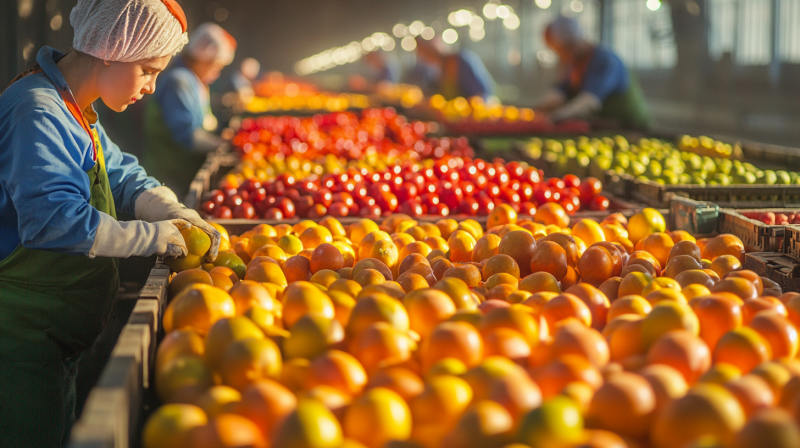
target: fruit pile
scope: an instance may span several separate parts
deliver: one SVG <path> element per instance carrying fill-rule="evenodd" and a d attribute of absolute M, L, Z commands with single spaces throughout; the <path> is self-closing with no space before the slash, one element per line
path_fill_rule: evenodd
<path fill-rule="evenodd" d="M 772 211 L 766 211 L 762 212 L 739 212 L 748 218 L 757 220 L 769 225 L 781 225 L 800 224 L 800 212 L 776 213 Z"/>
<path fill-rule="evenodd" d="M 596 178 L 587 178 L 582 181 L 574 175 L 542 180 L 542 172 L 524 163 L 495 161 L 490 163 L 483 160 L 444 156 L 435 161 L 431 159 L 418 163 L 408 163 L 378 170 L 359 170 L 351 168 L 340 174 L 310 175 L 299 181 L 291 175 L 283 173 L 277 181 L 266 184 L 250 179 L 238 184 L 229 178 L 223 179 L 219 189 L 208 192 L 203 199 L 201 210 L 205 217 L 279 220 L 295 218 L 320 218 L 327 214 L 337 217 L 352 216 L 377 217 L 394 212 L 404 213 L 415 217 L 423 215 L 447 216 L 453 214 L 472 216 L 487 216 L 503 203 L 514 212 L 532 216 L 541 205 L 558 202 L 569 215 L 582 208 L 593 210 L 607 210 L 611 201 L 602 194 L 602 183 Z"/>
<path fill-rule="evenodd" d="M 155 386 L 163 405 L 145 422 L 143 447 L 482 447 L 640 447 L 669 448 L 693 446 L 796 447 L 800 441 L 800 369 L 797 328 L 800 323 L 800 293 L 783 294 L 778 284 L 741 268 L 745 248 L 734 235 L 697 240 L 682 230 L 665 233 L 664 217 L 648 208 L 628 219 L 614 213 L 600 222 L 584 219 L 574 223 L 552 202 L 526 221 L 493 212 L 486 230 L 473 220 L 426 223 L 395 213 L 379 225 L 366 218 L 345 227 L 333 217 L 291 225 L 259 225 L 239 237 L 225 235 L 227 261 L 179 272 L 171 280 L 163 325 L 167 334 L 157 351 Z"/>
<path fill-rule="evenodd" d="M 724 186 L 734 184 L 772 184 L 781 185 L 800 184 L 800 174 L 781 170 L 760 169 L 753 164 L 730 158 L 733 148 L 720 142 L 710 145 L 709 140 L 701 139 L 706 144 L 694 149 L 692 137 L 685 137 L 677 144 L 656 139 L 641 139 L 635 144 L 630 143 L 622 136 L 612 138 L 593 138 L 583 137 L 561 141 L 534 139 L 528 143 L 526 151 L 534 159 L 544 159 L 555 163 L 559 170 L 566 172 L 575 172 L 587 167 L 592 166 L 600 170 L 613 170 L 620 174 L 628 174 L 640 180 L 651 181 L 666 185 L 691 185 Z"/>
<path fill-rule="evenodd" d="M 407 108 L 411 108 L 424 101 L 424 93 L 418 86 L 407 84 L 398 84 L 383 82 L 376 85 L 376 94 L 384 104 L 395 104 Z"/>
<path fill-rule="evenodd" d="M 326 93 L 320 92 L 316 85 L 284 79 L 281 73 L 274 72 L 254 84 L 255 97 L 247 106 L 247 111 L 251 113 L 298 111 L 314 112 L 319 111 L 342 111 L 352 108 L 369 108 L 369 99 L 365 95 L 353 94 Z"/>
<path fill-rule="evenodd" d="M 508 203 L 516 212 L 532 215 L 537 207 L 548 202 L 559 202 L 570 214 L 582 207 L 594 210 L 607 210 L 610 201 L 601 194 L 603 185 L 594 177 L 580 181 L 575 175 L 541 181 L 543 173 L 523 163 L 472 159 L 474 153 L 466 138 L 428 138 L 431 125 L 420 121 L 408 122 L 391 108 L 366 110 L 362 114 L 338 113 L 305 118 L 289 117 L 267 117 L 243 120 L 241 128 L 232 142 L 242 158 L 240 165 L 221 180 L 218 189 L 205 193 L 200 209 L 205 217 L 274 220 L 300 218 L 319 218 L 327 214 L 337 217 L 352 216 L 375 217 L 398 211 L 413 216 L 428 215 L 448 216 L 452 213 L 487 216 L 499 203 Z"/>
<path fill-rule="evenodd" d="M 591 130 L 590 125 L 586 122 L 572 120 L 554 124 L 545 115 L 536 115 L 532 109 L 496 104 L 486 104 L 481 96 L 468 99 L 461 97 L 448 101 L 440 95 L 433 95 L 429 101 L 429 105 L 437 114 L 439 119 L 450 132 L 475 135 L 508 135 L 561 132 L 566 133 L 585 133 Z"/>

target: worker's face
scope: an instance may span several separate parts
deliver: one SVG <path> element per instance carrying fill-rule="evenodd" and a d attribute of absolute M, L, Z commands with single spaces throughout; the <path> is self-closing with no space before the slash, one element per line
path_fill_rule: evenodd
<path fill-rule="evenodd" d="M 212 84 L 219 78 L 221 70 L 226 66 L 223 64 L 215 61 L 209 62 L 194 61 L 191 65 L 191 69 L 202 82 L 207 85 Z"/>
<path fill-rule="evenodd" d="M 151 94 L 155 92 L 157 75 L 166 68 L 172 56 L 158 57 L 132 62 L 112 62 L 104 61 L 104 65 L 100 71 L 99 80 L 100 97 L 109 108 L 117 112 L 122 112 L 130 105 L 141 99 L 146 94 Z"/>
<path fill-rule="evenodd" d="M 554 39 L 552 39 L 546 32 L 545 37 L 545 41 L 548 47 L 558 56 L 560 61 L 564 64 L 569 64 L 573 61 L 574 57 L 574 53 L 572 50 L 571 46 L 565 44 Z"/>

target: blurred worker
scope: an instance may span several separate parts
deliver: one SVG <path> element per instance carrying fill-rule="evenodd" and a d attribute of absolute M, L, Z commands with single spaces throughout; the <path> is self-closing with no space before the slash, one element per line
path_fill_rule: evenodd
<path fill-rule="evenodd" d="M 99 98 L 112 110 L 120 112 L 155 89 L 156 78 L 186 42 L 186 19 L 180 7 L 173 0 L 79 0 L 69 16 L 74 30 L 73 50 L 66 55 L 48 46 L 38 52 L 36 66 L 17 77 L 0 96 L 0 447 L 56 448 L 66 444 L 75 418 L 77 364 L 82 352 L 91 347 L 112 314 L 119 283 L 116 259 L 137 256 L 184 256 L 187 249 L 178 228 L 196 225 L 213 238 L 209 259 L 215 259 L 220 235 L 195 212 L 182 206 L 171 191 L 146 174 L 134 156 L 124 153 L 111 141 L 99 121 L 92 105 Z M 136 221 L 117 222 L 116 211 L 136 216 Z"/>
<path fill-rule="evenodd" d="M 629 128 L 647 128 L 650 123 L 650 118 L 640 86 L 631 76 L 619 57 L 606 47 L 594 45 L 585 39 L 578 23 L 574 18 L 560 17 L 546 27 L 545 38 L 547 44 L 559 57 L 561 66 L 564 70 L 563 77 L 557 85 L 547 93 L 534 108 L 549 113 L 552 120 L 599 118 L 612 121 Z"/>
<path fill-rule="evenodd" d="M 421 37 L 416 37 L 416 53 L 423 72 L 423 84 L 427 84 L 427 90 L 433 93 L 437 93 L 449 100 L 458 97 L 468 98 L 478 96 L 487 99 L 493 95 L 494 89 L 494 80 L 477 54 L 467 49 L 462 49 L 454 53 L 446 53 L 445 44 L 439 36 L 429 41 Z"/>
<path fill-rule="evenodd" d="M 356 74 L 350 76 L 348 82 L 352 90 L 357 91 L 363 91 L 374 90 L 381 86 L 387 87 L 391 85 L 396 84 L 400 81 L 401 71 L 400 67 L 396 59 L 392 57 L 387 53 L 379 50 L 366 53 L 361 59 L 362 63 L 367 67 L 367 76 Z"/>
<path fill-rule="evenodd" d="M 156 91 L 145 110 L 145 144 L 142 163 L 149 173 L 163 182 L 177 193 L 179 199 L 184 197 L 194 176 L 202 165 L 208 153 L 214 151 L 225 141 L 213 133 L 217 128 L 217 119 L 211 112 L 208 86 L 219 78 L 221 70 L 233 61 L 236 45 L 235 39 L 218 25 L 205 22 L 193 32 L 185 49 L 159 78 Z"/>
<path fill-rule="evenodd" d="M 261 68 L 260 64 L 255 58 L 246 58 L 241 63 L 239 68 L 233 74 L 219 81 L 212 86 L 212 108 L 219 119 L 219 128 L 226 127 L 233 116 L 237 114 L 242 113 L 255 96 L 254 88 L 253 84 L 259 76 Z"/>

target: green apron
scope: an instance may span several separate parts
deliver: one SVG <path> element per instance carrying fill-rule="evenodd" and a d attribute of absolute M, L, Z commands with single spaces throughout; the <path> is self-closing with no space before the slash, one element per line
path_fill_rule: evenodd
<path fill-rule="evenodd" d="M 179 199 L 183 200 L 194 177 L 206 160 L 207 154 L 195 152 L 175 141 L 169 129 L 162 118 L 162 110 L 155 100 L 151 98 L 146 106 L 144 118 L 145 130 L 145 145 L 142 156 L 142 164 L 149 176 L 153 176 L 175 192 Z"/>
<path fill-rule="evenodd" d="M 629 80 L 629 89 L 623 93 L 611 95 L 603 102 L 602 109 L 595 115 L 600 118 L 617 121 L 621 123 L 624 127 L 632 129 L 648 129 L 651 125 L 651 119 L 642 90 L 634 74 L 628 70 Z"/>
<path fill-rule="evenodd" d="M 69 431 L 75 420 L 75 386 L 76 368 L 81 352 L 91 347 L 111 316 L 119 284 L 116 259 L 96 258 L 23 248 L 20 244 L 8 257 L 0 261 L 0 447 L 33 447 L 40 448 L 59 447 L 67 444 Z M 116 218 L 114 202 L 97 133 L 92 130 L 97 156 L 97 165 L 86 173 L 91 185 L 90 205 Z"/>

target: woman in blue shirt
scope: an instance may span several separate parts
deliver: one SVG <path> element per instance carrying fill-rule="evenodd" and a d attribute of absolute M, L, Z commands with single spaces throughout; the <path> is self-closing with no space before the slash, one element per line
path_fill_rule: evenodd
<path fill-rule="evenodd" d="M 629 128 L 647 128 L 650 124 L 650 118 L 641 89 L 618 56 L 606 47 L 594 45 L 583 38 L 583 33 L 575 19 L 560 17 L 548 26 L 545 32 L 546 43 L 559 57 L 563 71 L 561 81 L 533 108 L 549 113 L 552 120 L 557 121 L 573 118 L 587 119 L 593 117 Z"/>
<path fill-rule="evenodd" d="M 208 258 L 217 256 L 219 234 L 194 212 L 183 207 L 172 192 L 147 175 L 132 155 L 125 154 L 108 138 L 91 104 L 101 98 L 110 109 L 120 112 L 155 88 L 155 79 L 185 42 L 186 19 L 175 0 L 79 0 L 69 17 L 75 32 L 73 51 L 65 55 L 47 46 L 38 51 L 36 67 L 20 75 L 0 97 L 0 330 L 0 447 L 58 447 L 65 444 L 74 419 L 76 366 L 81 353 L 92 345 L 110 316 L 119 286 L 115 258 L 154 255 L 174 256 L 186 254 L 186 247 L 178 228 L 195 225 L 209 233 L 214 244 Z M 136 221 L 117 222 L 116 210 L 136 215 Z"/>
<path fill-rule="evenodd" d="M 494 94 L 494 81 L 479 56 L 468 49 L 463 49 L 455 53 L 447 54 L 438 48 L 444 43 L 438 35 L 434 40 L 429 41 L 420 37 L 416 37 L 416 54 L 421 65 L 417 70 L 422 72 L 422 82 L 432 87 L 431 92 L 440 94 L 449 100 L 458 97 L 468 98 L 478 96 L 486 100 Z"/>

